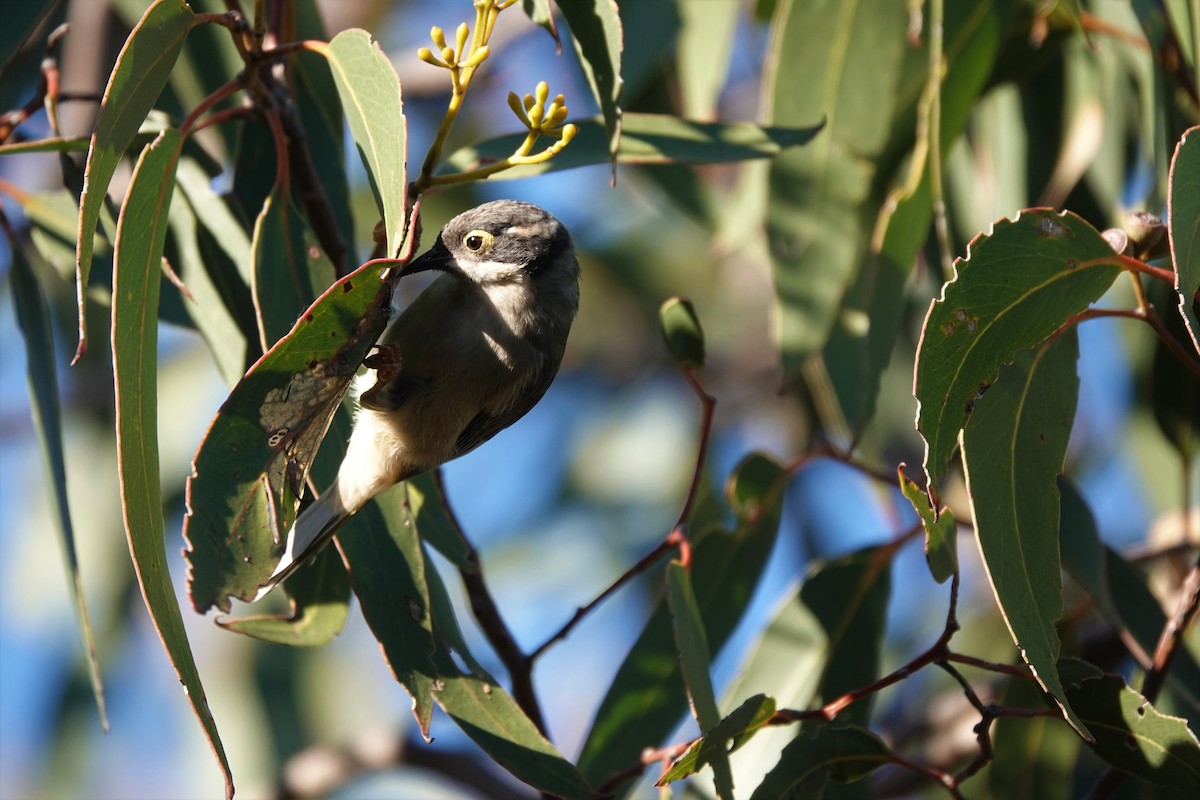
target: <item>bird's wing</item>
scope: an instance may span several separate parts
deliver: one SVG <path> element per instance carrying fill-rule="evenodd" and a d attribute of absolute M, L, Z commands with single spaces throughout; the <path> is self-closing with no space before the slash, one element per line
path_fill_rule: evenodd
<path fill-rule="evenodd" d="M 457 440 L 452 458 L 456 458 L 473 450 L 487 441 L 499 432 L 516 422 L 538 403 L 549 387 L 557 371 L 557 362 L 547 362 L 532 376 L 525 391 L 515 393 L 518 401 L 509 407 L 495 411 L 482 411 L 471 420 L 460 434 Z"/>

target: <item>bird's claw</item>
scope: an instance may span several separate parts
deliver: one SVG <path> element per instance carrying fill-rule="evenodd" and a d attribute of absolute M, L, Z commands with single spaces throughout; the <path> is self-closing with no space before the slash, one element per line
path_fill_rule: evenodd
<path fill-rule="evenodd" d="M 372 387 L 364 392 L 360 397 L 360 404 L 368 408 L 376 408 L 380 406 L 379 396 L 387 386 L 399 375 L 402 360 L 399 346 L 393 343 L 375 344 L 375 351 L 363 358 L 363 365 L 376 371 L 376 381 Z"/>

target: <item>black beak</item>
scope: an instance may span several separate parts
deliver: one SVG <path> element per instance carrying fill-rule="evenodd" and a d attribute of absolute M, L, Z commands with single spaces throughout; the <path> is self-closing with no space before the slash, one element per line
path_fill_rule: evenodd
<path fill-rule="evenodd" d="M 407 263 L 400 271 L 400 276 L 405 276 L 432 270 L 447 271 L 453 268 L 455 264 L 454 258 L 444 244 L 440 236 L 432 247 L 415 259 Z"/>

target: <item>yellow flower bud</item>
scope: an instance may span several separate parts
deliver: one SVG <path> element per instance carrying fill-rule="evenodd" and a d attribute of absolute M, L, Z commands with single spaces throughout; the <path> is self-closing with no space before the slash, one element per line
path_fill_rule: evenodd
<path fill-rule="evenodd" d="M 444 49 L 447 45 L 445 35 L 443 29 L 436 25 L 431 27 L 430 37 L 433 43 L 437 46 L 439 50 Z"/>

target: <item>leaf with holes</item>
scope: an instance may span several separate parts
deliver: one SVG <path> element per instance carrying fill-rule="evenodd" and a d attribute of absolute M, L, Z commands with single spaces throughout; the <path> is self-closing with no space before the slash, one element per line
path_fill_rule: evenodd
<path fill-rule="evenodd" d="M 934 497 L 956 446 L 958 432 L 966 423 L 976 402 L 996 380 L 1001 368 L 1021 351 L 1038 345 L 1105 292 L 1120 271 L 1114 251 L 1094 228 L 1073 213 L 1030 208 L 1013 220 L 998 221 L 990 235 L 978 235 L 969 246 L 967 258 L 956 261 L 957 276 L 943 287 L 942 297 L 932 302 L 924 323 L 915 370 L 914 393 L 919 403 L 917 425 L 926 443 L 925 468 Z"/>
<path fill-rule="evenodd" d="M 184 524 L 189 592 L 194 607 L 202 614 L 214 605 L 228 613 L 230 595 L 249 601 L 272 572 L 280 554 L 279 532 L 285 530 L 319 445 L 356 371 L 388 322 L 395 261 L 377 260 L 368 262 L 329 288 L 305 313 L 288 333 L 246 373 L 217 413 L 193 461 L 193 472 L 187 486 L 188 512 Z"/>

